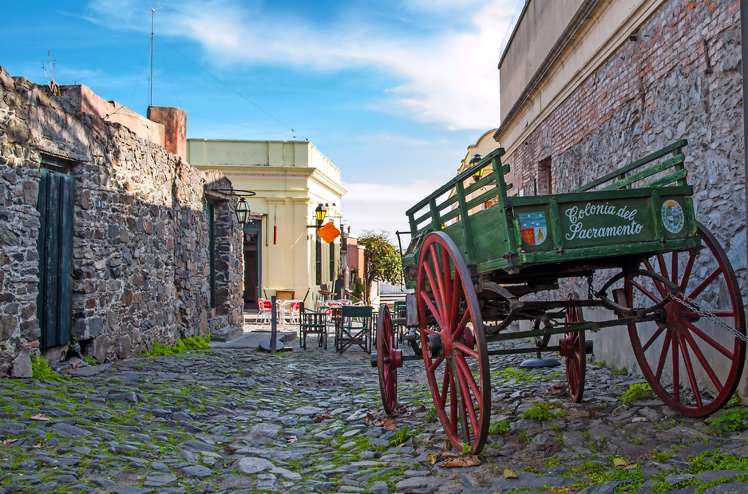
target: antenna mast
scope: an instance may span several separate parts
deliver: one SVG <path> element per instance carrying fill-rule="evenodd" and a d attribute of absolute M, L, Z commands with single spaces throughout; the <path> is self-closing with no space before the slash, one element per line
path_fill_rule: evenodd
<path fill-rule="evenodd" d="M 151 46 L 150 69 L 150 106 L 153 106 L 153 57 L 154 49 L 153 51 L 154 45 L 154 23 L 155 11 L 161 9 L 162 7 L 152 8 L 152 21 L 151 42 Z"/>

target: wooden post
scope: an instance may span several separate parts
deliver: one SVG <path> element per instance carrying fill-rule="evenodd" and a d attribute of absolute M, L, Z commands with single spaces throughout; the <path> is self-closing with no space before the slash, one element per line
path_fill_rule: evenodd
<path fill-rule="evenodd" d="M 277 309 L 276 311 L 277 303 L 277 296 L 273 295 L 271 298 L 271 325 L 270 346 L 270 350 L 271 354 L 276 353 L 276 347 L 277 319 Z"/>

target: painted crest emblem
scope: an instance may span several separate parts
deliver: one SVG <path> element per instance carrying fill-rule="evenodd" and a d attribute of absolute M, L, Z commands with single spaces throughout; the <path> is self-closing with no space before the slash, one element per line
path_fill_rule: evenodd
<path fill-rule="evenodd" d="M 531 245 L 540 245 L 546 240 L 547 232 L 546 217 L 544 212 L 535 212 L 533 213 L 523 213 L 519 214 L 520 227 L 523 241 Z"/>
<path fill-rule="evenodd" d="M 680 204 L 673 200 L 666 200 L 661 207 L 661 219 L 666 230 L 671 233 L 676 234 L 680 232 L 684 225 L 684 213 Z"/>

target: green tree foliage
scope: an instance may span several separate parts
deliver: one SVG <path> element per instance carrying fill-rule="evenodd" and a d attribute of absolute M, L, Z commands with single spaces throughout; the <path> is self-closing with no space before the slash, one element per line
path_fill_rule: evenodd
<path fill-rule="evenodd" d="M 366 292 L 366 302 L 370 303 L 371 286 L 374 281 L 383 281 L 394 284 L 399 284 L 402 280 L 402 267 L 400 254 L 398 250 L 389 240 L 389 232 L 381 231 L 378 233 L 371 231 L 365 231 L 362 236 L 358 240 L 358 244 L 366 247 L 365 254 L 366 273 L 365 280 Z"/>

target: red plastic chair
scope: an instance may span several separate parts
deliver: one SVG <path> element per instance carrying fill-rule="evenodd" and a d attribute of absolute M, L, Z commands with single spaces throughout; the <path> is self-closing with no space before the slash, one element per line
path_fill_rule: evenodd
<path fill-rule="evenodd" d="M 258 298 L 258 312 L 256 320 L 257 324 L 269 323 L 271 321 L 272 311 L 272 306 L 271 301 L 266 299 Z"/>

